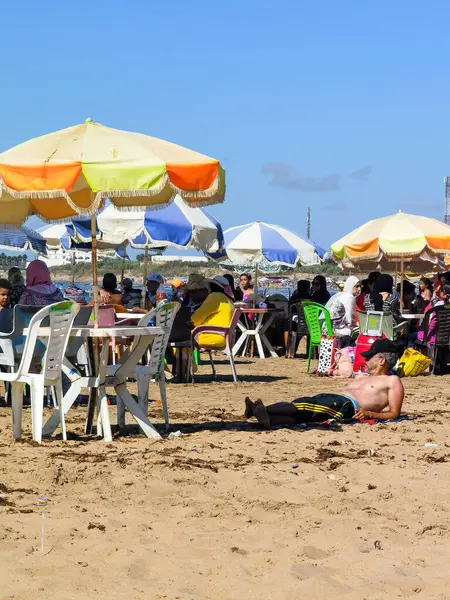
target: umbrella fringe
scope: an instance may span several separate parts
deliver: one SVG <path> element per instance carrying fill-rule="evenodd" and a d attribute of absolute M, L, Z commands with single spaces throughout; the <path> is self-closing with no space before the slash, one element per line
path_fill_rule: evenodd
<path fill-rule="evenodd" d="M 225 186 L 219 171 L 211 188 L 204 190 L 190 191 L 175 186 L 168 177 L 167 172 L 156 187 L 144 189 L 112 190 L 103 190 L 97 192 L 91 205 L 85 208 L 79 206 L 73 202 L 66 190 L 62 189 L 52 190 L 40 190 L 18 191 L 8 186 L 0 175 L 0 199 L 3 191 L 15 199 L 31 200 L 36 199 L 54 199 L 63 198 L 74 212 L 80 215 L 89 217 L 95 214 L 105 199 L 109 198 L 119 211 L 142 211 L 157 210 L 169 206 L 173 201 L 177 193 L 192 207 L 199 208 L 224 202 Z M 161 193 L 167 184 L 174 192 L 167 202 L 144 206 L 140 205 L 134 206 L 116 206 L 113 198 L 151 198 Z M 65 223 L 70 216 L 59 219 L 50 219 L 39 213 L 41 219 L 49 223 Z"/>

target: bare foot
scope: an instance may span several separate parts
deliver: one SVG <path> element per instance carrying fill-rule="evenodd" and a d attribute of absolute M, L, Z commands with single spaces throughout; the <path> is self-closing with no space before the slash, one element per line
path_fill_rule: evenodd
<path fill-rule="evenodd" d="M 248 396 L 245 399 L 245 406 L 244 419 L 248 419 L 254 416 L 254 404 L 250 399 Z"/>
<path fill-rule="evenodd" d="M 267 429 L 271 428 L 270 427 L 270 419 L 265 407 L 261 400 L 257 400 L 254 405 L 253 413 L 259 423 Z"/>

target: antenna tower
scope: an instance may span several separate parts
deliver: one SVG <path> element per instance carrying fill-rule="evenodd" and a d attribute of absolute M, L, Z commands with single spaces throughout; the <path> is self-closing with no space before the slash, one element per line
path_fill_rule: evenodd
<path fill-rule="evenodd" d="M 444 217 L 444 221 L 445 223 L 450 225 L 450 177 L 446 177 L 444 178 L 445 188 L 445 200 Z"/>

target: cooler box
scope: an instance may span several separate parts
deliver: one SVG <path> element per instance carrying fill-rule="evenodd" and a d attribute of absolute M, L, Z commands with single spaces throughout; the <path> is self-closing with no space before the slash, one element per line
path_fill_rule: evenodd
<path fill-rule="evenodd" d="M 362 355 L 361 357 L 361 353 L 369 350 L 372 345 L 377 339 L 386 338 L 385 333 L 379 336 L 375 335 L 370 335 L 361 333 L 358 336 L 356 343 L 356 349 L 354 362 L 353 366 L 353 370 L 355 373 L 360 372 L 366 373 L 366 361 Z"/>

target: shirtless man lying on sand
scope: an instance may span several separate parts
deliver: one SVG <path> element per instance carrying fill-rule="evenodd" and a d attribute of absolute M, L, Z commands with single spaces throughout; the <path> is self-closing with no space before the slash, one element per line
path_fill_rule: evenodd
<path fill-rule="evenodd" d="M 404 397 L 404 389 L 401 381 L 397 376 L 387 375 L 396 364 L 398 357 L 396 347 L 390 340 L 382 339 L 374 342 L 369 350 L 361 355 L 366 359 L 367 370 L 370 377 L 358 376 L 349 383 L 342 394 L 326 393 L 310 397 L 299 398 L 291 402 L 283 402 L 265 406 L 260 399 L 253 403 L 249 398 L 245 398 L 245 418 L 255 417 L 259 423 L 267 428 L 271 426 L 290 425 L 309 422 L 320 422 L 332 418 L 339 420 L 357 419 L 361 420 L 370 419 L 395 419 L 399 417 Z"/>

